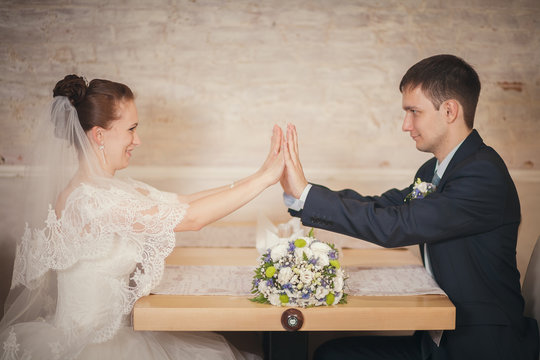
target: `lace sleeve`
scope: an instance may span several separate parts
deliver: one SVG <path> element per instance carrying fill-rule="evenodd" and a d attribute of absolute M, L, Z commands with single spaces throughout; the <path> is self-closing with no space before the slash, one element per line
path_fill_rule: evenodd
<path fill-rule="evenodd" d="M 169 255 L 175 245 L 174 229 L 185 215 L 188 204 L 180 204 L 174 194 L 159 191 L 154 188 L 143 183 L 132 181 L 128 187 L 113 187 L 107 192 L 98 194 L 99 189 L 89 187 L 85 190 L 91 192 L 83 197 L 90 213 L 95 213 L 95 217 L 89 216 L 88 220 L 82 222 L 79 228 L 88 229 L 97 244 L 103 244 L 97 249 L 95 245 L 87 246 L 81 257 L 104 255 L 103 250 L 108 248 L 115 241 L 126 241 L 137 248 L 137 267 L 131 278 L 131 288 L 139 296 L 148 294 L 153 287 L 157 286 L 162 276 L 165 258 Z M 76 215 L 76 211 L 69 212 Z"/>
<path fill-rule="evenodd" d="M 106 189 L 83 184 L 69 196 L 61 218 L 57 219 L 54 210 L 50 208 L 44 229 L 27 229 L 17 252 L 12 288 L 20 283 L 30 287 L 32 282 L 50 269 L 57 270 L 66 269 L 81 260 L 88 260 L 106 257 L 118 242 L 128 242 L 137 249 L 137 270 L 133 275 L 134 286 L 140 294 L 148 293 L 152 287 L 158 284 L 161 277 L 164 259 L 172 250 L 175 245 L 174 227 L 183 219 L 188 205 L 179 203 L 174 194 L 159 191 L 145 184 L 134 182 L 121 187 L 111 186 Z"/>

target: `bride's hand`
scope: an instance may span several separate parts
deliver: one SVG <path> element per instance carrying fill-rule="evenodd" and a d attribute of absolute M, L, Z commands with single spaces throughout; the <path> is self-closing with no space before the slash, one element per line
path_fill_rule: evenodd
<path fill-rule="evenodd" d="M 298 199 L 299 199 L 308 183 L 306 178 L 299 158 L 298 147 L 298 138 L 296 129 L 294 125 L 290 124 L 287 127 L 287 140 L 283 148 L 284 157 L 286 166 L 281 179 L 280 180 L 284 192 Z"/>
<path fill-rule="evenodd" d="M 268 179 L 269 185 L 275 184 L 280 178 L 284 170 L 285 164 L 283 153 L 283 135 L 280 126 L 274 125 L 269 154 L 260 169 L 259 172 Z"/>

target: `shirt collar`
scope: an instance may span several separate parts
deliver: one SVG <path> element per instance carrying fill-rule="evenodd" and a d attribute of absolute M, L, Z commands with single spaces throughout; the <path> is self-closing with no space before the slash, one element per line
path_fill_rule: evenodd
<path fill-rule="evenodd" d="M 435 167 L 435 171 L 441 180 L 443 176 L 445 171 L 454 155 L 457 151 L 464 141 L 464 140 L 458 144 L 444 159 L 441 163 L 439 163 L 438 159 Z"/>

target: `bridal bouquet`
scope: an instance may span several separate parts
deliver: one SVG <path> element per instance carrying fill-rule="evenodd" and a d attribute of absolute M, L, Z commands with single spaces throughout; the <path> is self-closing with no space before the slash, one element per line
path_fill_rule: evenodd
<path fill-rule="evenodd" d="M 313 237 L 313 229 L 308 236 L 280 243 L 269 249 L 261 256 L 259 265 L 256 269 L 253 281 L 252 292 L 255 296 L 252 301 L 262 303 L 268 303 L 278 306 L 296 306 L 305 307 L 309 306 L 332 305 L 340 303 L 346 303 L 346 295 L 344 291 L 346 276 L 338 260 L 339 256 L 338 250 L 333 245 L 322 242 Z"/>

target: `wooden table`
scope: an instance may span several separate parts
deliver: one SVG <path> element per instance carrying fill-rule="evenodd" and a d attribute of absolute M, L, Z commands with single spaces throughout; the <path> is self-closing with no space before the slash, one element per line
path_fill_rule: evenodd
<path fill-rule="evenodd" d="M 243 296 L 201 296 L 149 295 L 138 300 L 133 309 L 133 326 L 135 330 L 180 331 L 285 331 L 281 323 L 281 317 L 286 308 L 254 303 Z M 347 304 L 329 307 L 318 307 L 299 309 L 303 315 L 304 321 L 301 331 L 426 330 L 440 330 L 455 329 L 455 307 L 445 295 L 418 295 L 416 296 L 349 296 Z M 259 256 L 255 249 L 243 248 L 176 248 L 167 259 L 167 264 L 182 265 L 255 265 Z M 422 263 L 408 249 L 371 249 L 343 249 L 341 262 L 343 266 L 398 266 Z"/>

